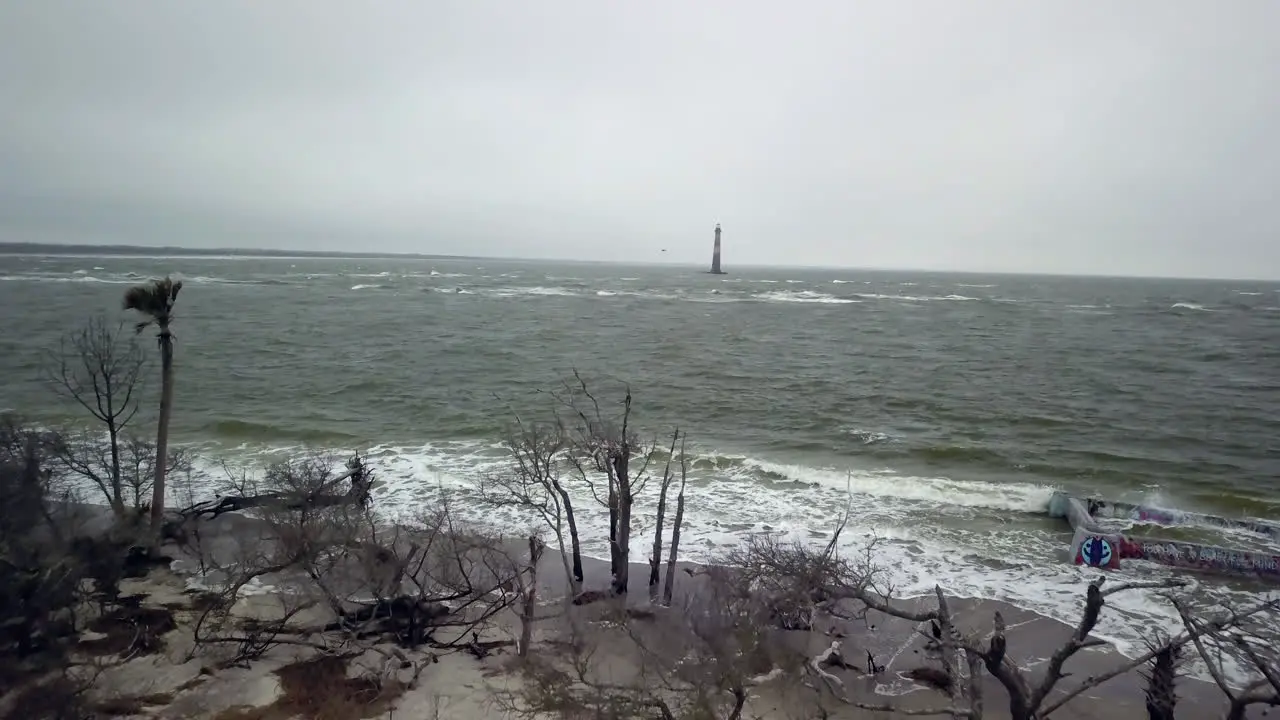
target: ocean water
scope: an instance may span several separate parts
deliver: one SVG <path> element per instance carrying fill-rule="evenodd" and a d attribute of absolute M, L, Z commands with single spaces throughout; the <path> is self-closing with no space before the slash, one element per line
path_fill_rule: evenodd
<path fill-rule="evenodd" d="M 821 543 L 847 504 L 853 517 L 844 543 L 854 551 L 873 533 L 886 539 L 877 550 L 901 593 L 920 593 L 939 583 L 956 595 L 1000 599 L 1056 617 L 1075 618 L 1087 573 L 1067 563 L 1067 526 L 1044 515 L 1053 489 L 1232 516 L 1280 518 L 1280 283 L 1009 276 L 730 267 L 728 276 L 706 276 L 699 268 L 501 261 L 0 256 L 0 301 L 6 325 L 0 339 L 0 406 L 45 423 L 78 417 L 39 381 L 43 353 L 66 331 L 95 311 L 117 316 L 126 285 L 172 271 L 187 280 L 178 304 L 175 437 L 199 450 L 209 493 L 219 484 L 218 462 L 255 463 L 308 448 L 369 451 L 381 479 L 375 502 L 390 513 L 408 513 L 451 492 L 464 515 L 511 529 L 529 518 L 474 505 L 477 479 L 505 468 L 500 441 L 515 412 L 527 419 L 552 412 L 551 391 L 576 367 L 608 400 L 619 401 L 621 382 L 633 388 L 636 423 L 659 441 L 677 425 L 688 433 L 692 466 L 683 554 L 688 559 L 707 559 L 753 532 L 773 530 Z M 1130 651 L 1152 625 L 1173 626 L 1176 616 L 1152 594 L 1135 593 L 1115 597 L 1100 629 Z M 1249 582 L 1202 578 L 1197 594 L 1206 601 L 1245 601 L 1268 590 Z M 606 514 L 582 496 L 580 520 L 588 553 L 603 556 Z M 1129 561 L 1119 575 L 1147 579 L 1168 573 L 1158 566 Z M 1200 537 L 1225 544 L 1262 543 L 1204 528 Z M 642 540 L 652 527 L 652 505 L 644 506 L 635 531 Z"/>

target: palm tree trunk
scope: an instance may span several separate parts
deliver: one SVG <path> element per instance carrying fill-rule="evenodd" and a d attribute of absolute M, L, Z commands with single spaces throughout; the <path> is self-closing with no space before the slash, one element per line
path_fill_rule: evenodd
<path fill-rule="evenodd" d="M 173 341 L 167 322 L 160 325 L 159 341 L 162 361 L 162 388 L 155 450 L 156 454 L 154 463 L 155 469 L 151 510 L 151 527 L 154 545 L 158 547 L 160 540 L 160 531 L 163 521 L 168 438 L 173 396 Z"/>

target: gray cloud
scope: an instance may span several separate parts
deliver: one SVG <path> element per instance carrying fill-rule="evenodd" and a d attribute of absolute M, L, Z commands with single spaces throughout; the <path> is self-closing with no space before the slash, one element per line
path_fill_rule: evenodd
<path fill-rule="evenodd" d="M 438 252 L 623 260 L 705 260 L 712 223 L 724 223 L 728 262 L 1167 275 L 1280 276 L 1280 150 L 1270 134 L 1280 123 L 1280 4 L 1264 0 L 1214 4 L 1189 0 L 1058 4 L 996 1 L 599 3 L 253 1 L 113 3 L 52 1 L 0 4 L 0 232 L 7 239 Z"/>

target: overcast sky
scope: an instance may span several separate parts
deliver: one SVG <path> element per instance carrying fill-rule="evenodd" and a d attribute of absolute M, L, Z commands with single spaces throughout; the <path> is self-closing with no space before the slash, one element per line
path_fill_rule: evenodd
<path fill-rule="evenodd" d="M 794 2 L 736 0 L 363 2 L 251 0 L 125 2 L 12 0 L 0 4 L 0 240 L 395 251 L 610 260 L 707 262 L 714 223 L 724 226 L 726 267 L 735 263 L 1280 278 L 1280 2 L 1183 0 L 1052 2 L 921 0 Z"/>

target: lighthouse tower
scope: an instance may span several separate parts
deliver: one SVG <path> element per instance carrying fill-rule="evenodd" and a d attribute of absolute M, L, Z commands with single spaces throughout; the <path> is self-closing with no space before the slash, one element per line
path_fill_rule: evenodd
<path fill-rule="evenodd" d="M 718 275 L 725 274 L 721 269 L 721 226 L 717 223 L 715 227 L 713 254 L 711 268 L 708 273 Z"/>

